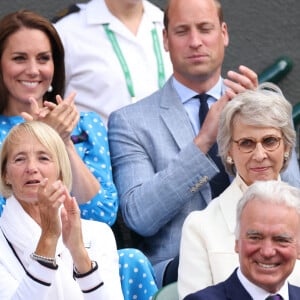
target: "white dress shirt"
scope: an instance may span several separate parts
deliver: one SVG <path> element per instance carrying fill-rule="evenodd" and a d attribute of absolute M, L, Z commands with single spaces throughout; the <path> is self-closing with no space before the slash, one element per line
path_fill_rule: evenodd
<path fill-rule="evenodd" d="M 158 89 L 158 77 L 157 62 L 153 47 L 153 41 L 151 31 L 155 26 L 158 34 L 161 53 L 163 57 L 166 80 L 172 74 L 172 67 L 168 53 L 164 50 L 162 38 L 163 20 L 163 12 L 157 7 L 147 1 L 143 1 L 144 13 L 136 36 L 118 19 L 109 12 L 104 0 L 93 0 L 86 4 L 80 4 L 80 11 L 69 15 L 54 24 L 59 33 L 64 45 L 65 51 L 66 79 L 66 95 L 73 91 L 77 92 L 75 100 L 79 111 L 94 111 L 101 115 L 102 119 L 106 123 L 110 113 L 115 110 L 131 103 L 131 97 L 128 91 L 123 70 L 102 25 L 108 23 L 110 28 L 115 34 L 131 75 L 136 98 L 138 100 L 150 94 Z"/>
<path fill-rule="evenodd" d="M 238 268 L 237 273 L 237 275 L 240 281 L 243 286 L 251 296 L 253 299 L 258 300 L 265 300 L 268 296 L 273 295 L 254 284 L 245 277 L 242 272 L 240 268 Z M 283 286 L 282 286 L 280 290 L 276 292 L 276 294 L 280 294 L 283 299 L 284 300 L 289 300 L 288 285 L 287 281 L 286 280 Z"/>
<path fill-rule="evenodd" d="M 173 77 L 173 83 L 174 87 L 178 94 L 182 102 L 191 122 L 195 135 L 197 135 L 200 129 L 199 114 L 198 115 L 200 104 L 199 99 L 193 97 L 197 95 L 197 93 L 182 84 Z M 210 96 L 207 101 L 209 107 L 219 99 L 224 92 L 223 79 L 220 77 L 217 83 L 214 87 L 205 93 Z"/>

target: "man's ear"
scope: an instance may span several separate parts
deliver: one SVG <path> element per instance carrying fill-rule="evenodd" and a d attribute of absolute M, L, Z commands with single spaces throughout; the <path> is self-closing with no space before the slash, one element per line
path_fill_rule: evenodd
<path fill-rule="evenodd" d="M 224 21 L 221 26 L 222 30 L 224 45 L 225 48 L 228 47 L 229 43 L 229 37 L 227 25 Z"/>
<path fill-rule="evenodd" d="M 169 52 L 168 41 L 168 34 L 166 29 L 164 27 L 163 32 L 163 42 L 165 51 Z"/>
<path fill-rule="evenodd" d="M 239 253 L 239 240 L 235 240 L 235 248 L 234 249 L 236 253 Z"/>
<path fill-rule="evenodd" d="M 297 259 L 300 260 L 300 240 L 297 245 Z"/>

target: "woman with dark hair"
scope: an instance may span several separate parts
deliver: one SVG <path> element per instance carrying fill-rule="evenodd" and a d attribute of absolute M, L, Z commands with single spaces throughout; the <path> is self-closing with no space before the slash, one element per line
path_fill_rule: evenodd
<path fill-rule="evenodd" d="M 24 112 L 47 123 L 59 132 L 65 143 L 70 158 L 73 176 L 73 183 L 72 194 L 80 201 L 81 214 L 83 218 L 101 221 L 111 225 L 115 222 L 118 205 L 117 192 L 112 179 L 110 160 L 105 126 L 99 116 L 94 113 L 84 113 L 78 114 L 74 102 L 74 92 L 63 101 L 60 96 L 64 93 L 65 74 L 64 65 L 64 50 L 56 30 L 48 20 L 32 12 L 23 10 L 6 16 L 0 21 L 0 54 L 1 64 L 0 87 L 0 119 L 1 125 L 0 144 L 13 126 L 25 120 L 20 115 Z M 37 116 L 40 110 L 45 114 Z"/>

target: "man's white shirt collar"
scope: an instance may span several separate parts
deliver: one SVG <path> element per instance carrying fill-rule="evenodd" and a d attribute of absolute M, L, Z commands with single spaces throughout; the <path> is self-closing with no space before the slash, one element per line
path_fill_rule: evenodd
<path fill-rule="evenodd" d="M 177 92 L 183 104 L 189 100 L 198 94 L 198 93 L 182 84 L 173 76 L 173 86 Z M 205 93 L 216 99 L 217 101 L 224 92 L 223 78 L 221 76 L 218 81 L 214 87 Z"/>
<path fill-rule="evenodd" d="M 270 294 L 270 293 L 257 286 L 248 280 L 242 273 L 240 269 L 241 268 L 238 268 L 237 273 L 238 278 L 243 286 L 254 300 L 265 300 Z M 288 289 L 288 284 L 286 280 L 282 288 L 276 292 L 282 296 L 284 300 L 289 300 Z"/>

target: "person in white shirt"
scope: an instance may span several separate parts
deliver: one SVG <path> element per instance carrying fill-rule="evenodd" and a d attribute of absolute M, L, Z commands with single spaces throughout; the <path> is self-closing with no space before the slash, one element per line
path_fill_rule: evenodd
<path fill-rule="evenodd" d="M 112 111 L 134 102 L 150 94 L 160 88 L 172 73 L 172 66 L 168 54 L 163 48 L 162 36 L 163 22 L 163 12 L 148 1 L 142 0 L 93 0 L 85 4 L 78 4 L 75 11 L 65 16 L 54 24 L 63 42 L 65 50 L 66 86 L 66 95 L 75 90 L 77 94 L 75 102 L 80 111 L 93 111 L 100 114 L 105 123 Z"/>
<path fill-rule="evenodd" d="M 14 126 L 10 131 L 3 144 L 0 157 L 1 171 L 1 193 L 8 199 L 0 220 L 0 299 L 63 300 L 88 300 L 124 300 L 119 277 L 119 260 L 114 237 L 110 227 L 104 223 L 80 219 L 80 211 L 75 198 L 70 195 L 72 176 L 71 166 L 63 140 L 53 128 L 43 122 L 31 121 Z"/>

